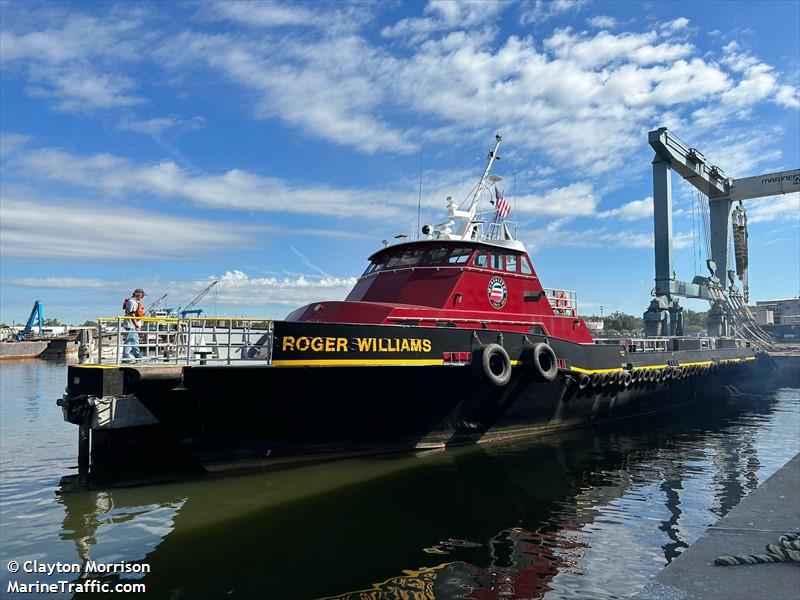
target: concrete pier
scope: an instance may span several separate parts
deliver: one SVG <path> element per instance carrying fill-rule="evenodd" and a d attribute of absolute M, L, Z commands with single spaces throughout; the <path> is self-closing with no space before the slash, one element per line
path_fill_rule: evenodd
<path fill-rule="evenodd" d="M 714 559 L 723 555 L 740 555 L 763 554 L 767 543 L 777 543 L 778 536 L 790 532 L 800 532 L 800 454 L 798 454 L 712 527 L 694 544 L 673 561 L 636 597 L 640 600 L 750 600 L 757 598 L 768 598 L 772 600 L 795 600 L 800 598 L 800 563 L 780 563 L 727 566 L 713 566 Z"/>

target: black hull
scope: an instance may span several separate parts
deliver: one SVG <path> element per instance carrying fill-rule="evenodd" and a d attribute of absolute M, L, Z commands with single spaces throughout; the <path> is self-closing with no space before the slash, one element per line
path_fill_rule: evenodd
<path fill-rule="evenodd" d="M 437 448 L 527 436 L 645 414 L 714 397 L 728 385 L 739 387 L 763 378 L 771 372 L 770 360 L 749 348 L 738 348 L 628 354 L 622 347 L 582 345 L 530 335 L 438 328 L 325 325 L 325 335 L 338 339 L 428 339 L 413 357 L 403 352 L 400 342 L 376 342 L 364 352 L 357 352 L 353 341 L 343 354 L 319 352 L 281 352 L 282 336 L 312 337 L 321 325 L 293 323 L 276 325 L 273 364 L 183 367 L 178 377 L 144 377 L 136 368 L 96 369 L 101 384 L 86 372 L 92 367 L 74 367 L 69 392 L 75 394 L 134 394 L 157 419 L 162 436 L 180 444 L 194 460 L 204 465 L 230 463 L 273 464 L 346 455 Z M 504 386 L 493 385 L 473 364 L 454 364 L 441 358 L 449 352 L 474 355 L 483 345 L 500 342 L 506 349 L 514 365 L 510 381 Z M 559 369 L 554 381 L 542 381 L 530 368 L 528 357 L 533 344 L 547 342 L 558 355 Z M 126 453 L 135 441 L 137 428 L 102 434 L 106 448 L 114 447 L 109 438 L 124 437 Z M 644 376 L 624 382 L 622 373 L 657 373 L 659 381 L 646 381 Z M 88 389 L 100 385 L 100 393 Z"/>
<path fill-rule="evenodd" d="M 526 373 L 517 371 L 507 386 L 498 388 L 485 381 L 477 381 L 469 367 L 366 367 L 330 368 L 323 375 L 318 367 L 242 369 L 237 372 L 209 370 L 192 383 L 205 391 L 193 394 L 191 402 L 199 427 L 180 431 L 200 462 L 211 463 L 237 459 L 271 461 L 298 455 L 344 454 L 434 448 L 527 436 L 646 414 L 712 397 L 714 390 L 747 382 L 753 370 L 744 365 L 729 372 L 688 380 L 641 384 L 624 389 L 611 384 L 601 391 L 580 391 L 572 378 L 564 374 L 549 383 L 532 381 Z M 159 398 L 143 401 L 169 429 L 182 430 L 180 414 L 167 414 Z"/>

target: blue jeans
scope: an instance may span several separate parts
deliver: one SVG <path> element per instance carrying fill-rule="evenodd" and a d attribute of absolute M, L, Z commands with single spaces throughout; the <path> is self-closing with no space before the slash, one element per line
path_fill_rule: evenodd
<path fill-rule="evenodd" d="M 125 337 L 122 358 L 126 359 L 130 358 L 131 353 L 137 359 L 141 358 L 141 353 L 139 347 L 139 334 L 134 331 L 129 331 Z"/>

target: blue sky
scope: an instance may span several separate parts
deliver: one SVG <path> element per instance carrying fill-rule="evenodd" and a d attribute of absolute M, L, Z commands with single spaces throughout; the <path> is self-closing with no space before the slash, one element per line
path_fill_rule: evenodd
<path fill-rule="evenodd" d="M 122 299 L 135 287 L 144 287 L 151 299 L 169 291 L 169 304 L 183 304 L 214 277 L 223 280 L 203 304 L 207 313 L 281 317 L 303 303 L 343 297 L 383 239 L 415 231 L 422 164 L 422 222 L 442 222 L 446 196 L 462 199 L 479 177 L 496 131 L 505 137 L 496 171 L 515 203 L 520 235 L 545 286 L 577 289 L 583 314 L 616 310 L 639 314 L 646 308 L 653 283 L 651 172 L 647 131 L 664 125 L 735 178 L 800 166 L 800 4 L 796 2 L 554 2 L 212 3 L 1 2 L 0 78 L 0 321 L 25 320 L 35 298 L 44 301 L 46 316 L 74 322 L 117 313 Z M 800 199 L 795 195 L 750 201 L 750 284 L 753 299 L 796 296 L 800 287 Z M 693 192 L 674 176 L 676 272 L 689 281 L 702 261 L 702 232 L 693 225 Z M 684 302 L 689 308 L 704 309 L 704 303 Z"/>

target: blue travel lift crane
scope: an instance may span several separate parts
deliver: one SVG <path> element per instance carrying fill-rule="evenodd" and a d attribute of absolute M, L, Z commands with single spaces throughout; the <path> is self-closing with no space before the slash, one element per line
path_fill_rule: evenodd
<path fill-rule="evenodd" d="M 24 341 L 31 333 L 35 322 L 38 322 L 38 332 L 41 336 L 43 332 L 43 306 L 38 299 L 36 300 L 25 327 L 22 331 L 13 335 L 13 339 L 17 341 Z"/>
<path fill-rule="evenodd" d="M 766 341 L 766 336 L 755 323 L 746 306 L 748 300 L 746 222 L 742 200 L 800 192 L 800 169 L 791 170 L 736 179 L 729 178 L 719 167 L 709 164 L 701 152 L 684 144 L 663 127 L 648 133 L 648 141 L 656 153 L 653 162 L 654 231 L 655 251 L 655 280 L 654 297 L 644 315 L 646 336 L 682 335 L 682 309 L 678 303 L 678 296 L 708 300 L 711 304 L 708 325 L 708 336 L 732 336 L 736 325 L 741 332 Z M 673 170 L 703 194 L 708 200 L 710 254 L 707 258 L 708 278 L 698 275 L 690 282 L 679 280 L 674 270 L 673 251 L 671 174 Z M 735 244 L 736 268 L 728 262 L 728 250 L 732 236 Z M 744 285 L 742 294 L 735 284 L 736 274 Z M 733 210 L 736 201 L 740 205 Z"/>

